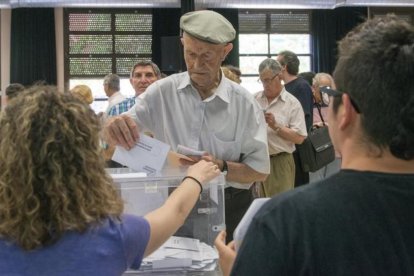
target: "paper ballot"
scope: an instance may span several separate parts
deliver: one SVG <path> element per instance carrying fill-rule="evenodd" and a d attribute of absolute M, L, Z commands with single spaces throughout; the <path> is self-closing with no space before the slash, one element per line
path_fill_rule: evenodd
<path fill-rule="evenodd" d="M 142 271 L 184 271 L 182 270 L 191 271 L 213 271 L 217 265 L 218 254 L 214 248 L 196 239 L 183 237 L 173 236 L 163 244 L 160 248 L 150 255 L 143 259 L 140 269 Z"/>
<path fill-rule="evenodd" d="M 201 156 L 205 154 L 206 153 L 205 151 L 201 151 L 190 148 L 179 144 L 177 147 L 177 153 L 188 156 Z"/>
<path fill-rule="evenodd" d="M 243 217 L 234 231 L 233 235 L 235 244 L 236 251 L 238 251 L 249 227 L 253 218 L 258 211 L 270 198 L 258 198 L 253 201 Z"/>
<path fill-rule="evenodd" d="M 157 175 L 163 167 L 167 157 L 170 147 L 169 145 L 143 134 L 141 134 L 138 142 L 132 149 L 128 150 L 118 146 L 116 148 L 112 159 L 117 162 L 134 170 L 138 172 L 145 172 L 149 176 Z"/>

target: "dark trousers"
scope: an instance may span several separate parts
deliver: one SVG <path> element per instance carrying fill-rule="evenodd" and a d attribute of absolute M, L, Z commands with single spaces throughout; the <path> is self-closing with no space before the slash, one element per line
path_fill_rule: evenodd
<path fill-rule="evenodd" d="M 233 233 L 238 224 L 241 220 L 252 202 L 254 200 L 253 196 L 252 189 L 239 189 L 231 187 L 227 187 L 229 188 L 225 188 L 225 219 L 227 236 L 226 237 L 226 242 L 233 240 Z"/>
<path fill-rule="evenodd" d="M 302 167 L 300 157 L 297 149 L 293 152 L 293 156 L 295 164 L 295 187 L 310 183 L 309 182 L 309 174 L 308 172 L 304 172 Z"/>

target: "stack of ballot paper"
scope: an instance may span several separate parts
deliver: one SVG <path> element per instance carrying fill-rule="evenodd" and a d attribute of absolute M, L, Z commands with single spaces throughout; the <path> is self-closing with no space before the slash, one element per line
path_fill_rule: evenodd
<path fill-rule="evenodd" d="M 214 248 L 196 239 L 173 236 L 165 242 L 158 250 L 143 260 L 139 271 L 215 271 L 217 262 L 218 254 Z"/>

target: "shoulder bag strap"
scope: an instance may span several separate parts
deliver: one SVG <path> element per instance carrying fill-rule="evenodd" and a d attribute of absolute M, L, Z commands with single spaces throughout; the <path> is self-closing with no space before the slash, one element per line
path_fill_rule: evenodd
<path fill-rule="evenodd" d="M 321 119 L 324 126 L 326 125 L 324 119 L 322 115 L 321 108 L 320 104 L 318 103 L 316 103 L 316 108 L 317 106 L 318 112 L 319 114 Z"/>

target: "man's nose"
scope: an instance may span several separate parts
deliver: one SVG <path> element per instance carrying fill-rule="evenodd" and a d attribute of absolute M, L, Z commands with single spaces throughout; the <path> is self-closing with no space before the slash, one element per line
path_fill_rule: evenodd
<path fill-rule="evenodd" d="M 198 57 L 196 58 L 195 58 L 193 66 L 195 68 L 199 68 L 204 66 L 204 60 L 203 62 L 202 58 Z"/>
<path fill-rule="evenodd" d="M 150 81 L 148 77 L 147 76 L 143 76 L 138 80 L 141 82 L 149 82 Z"/>

